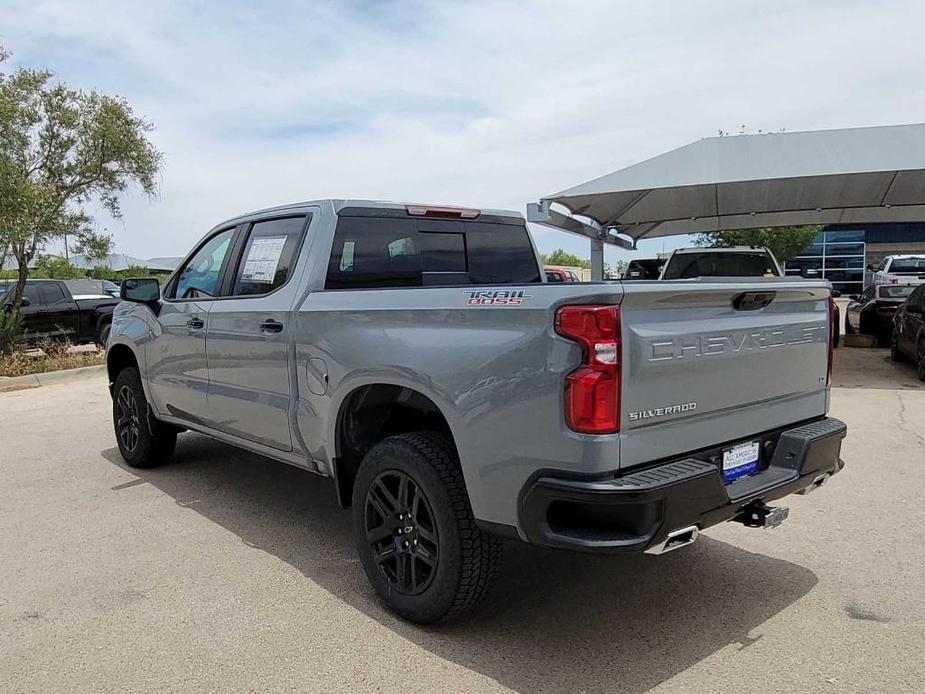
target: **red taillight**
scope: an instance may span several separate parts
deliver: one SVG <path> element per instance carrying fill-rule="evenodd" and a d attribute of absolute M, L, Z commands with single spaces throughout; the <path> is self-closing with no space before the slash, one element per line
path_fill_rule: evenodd
<path fill-rule="evenodd" d="M 406 210 L 409 215 L 432 217 L 445 217 L 454 218 L 473 219 L 479 216 L 480 210 L 476 209 L 427 205 L 418 205 L 406 205 Z"/>
<path fill-rule="evenodd" d="M 567 375 L 565 385 L 565 416 L 568 428 L 581 433 L 602 434 L 619 432 L 620 418 L 620 358 L 621 336 L 619 306 L 595 306 L 564 306 L 557 311 L 555 325 L 556 332 L 582 344 L 582 365 Z"/>
<path fill-rule="evenodd" d="M 826 386 L 831 386 L 834 354 L 835 337 L 837 328 L 836 323 L 835 303 L 834 298 L 830 296 L 828 300 L 829 330 L 828 359 L 827 363 Z"/>

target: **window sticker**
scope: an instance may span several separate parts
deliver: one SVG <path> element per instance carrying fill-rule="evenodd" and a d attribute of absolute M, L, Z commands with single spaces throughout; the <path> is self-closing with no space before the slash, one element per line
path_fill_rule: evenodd
<path fill-rule="evenodd" d="M 242 280 L 255 283 L 269 284 L 273 283 L 281 255 L 288 237 L 285 236 L 253 238 L 243 269 Z"/>

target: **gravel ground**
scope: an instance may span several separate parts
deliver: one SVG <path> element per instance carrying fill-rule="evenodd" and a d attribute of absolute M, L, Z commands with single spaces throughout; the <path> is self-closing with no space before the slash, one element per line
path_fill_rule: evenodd
<path fill-rule="evenodd" d="M 196 435 L 182 435 L 175 463 L 159 470 L 135 471 L 122 467 L 111 429 L 108 397 L 103 377 L 0 394 L 0 692 L 151 691 L 525 691 L 796 692 L 919 692 L 925 690 L 925 542 L 925 511 L 919 495 L 925 488 L 925 394 L 910 366 L 890 364 L 883 350 L 839 349 L 831 412 L 849 423 L 844 471 L 813 496 L 790 498 L 791 517 L 779 530 L 763 531 L 727 524 L 708 530 L 694 546 L 662 557 L 595 557 L 509 544 L 500 583 L 479 610 L 464 621 L 437 628 L 417 628 L 393 618 L 374 599 L 354 553 L 348 515 L 337 508 L 330 482 Z"/>

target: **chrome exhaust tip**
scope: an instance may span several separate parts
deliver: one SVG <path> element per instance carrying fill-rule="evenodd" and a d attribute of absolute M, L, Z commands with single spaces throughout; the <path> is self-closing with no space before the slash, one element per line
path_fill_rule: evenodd
<path fill-rule="evenodd" d="M 674 530 L 670 532 L 664 541 L 644 551 L 650 554 L 663 554 L 694 543 L 699 535 L 699 529 L 696 525 Z"/>
<path fill-rule="evenodd" d="M 811 484 L 803 489 L 797 491 L 797 494 L 804 495 L 808 494 L 820 488 L 825 483 L 826 483 L 831 475 L 827 472 L 819 475 L 815 478 Z"/>

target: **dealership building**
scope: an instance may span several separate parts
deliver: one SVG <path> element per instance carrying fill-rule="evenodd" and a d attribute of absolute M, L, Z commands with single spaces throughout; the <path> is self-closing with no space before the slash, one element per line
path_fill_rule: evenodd
<path fill-rule="evenodd" d="M 804 268 L 816 270 L 833 283 L 833 287 L 845 294 L 856 294 L 861 292 L 865 285 L 865 269 L 869 264 L 877 265 L 884 256 L 906 254 L 925 254 L 925 222 L 910 223 L 887 223 L 852 225 L 829 225 L 818 233 L 813 243 L 798 256 L 786 262 L 786 274 L 799 274 Z"/>

